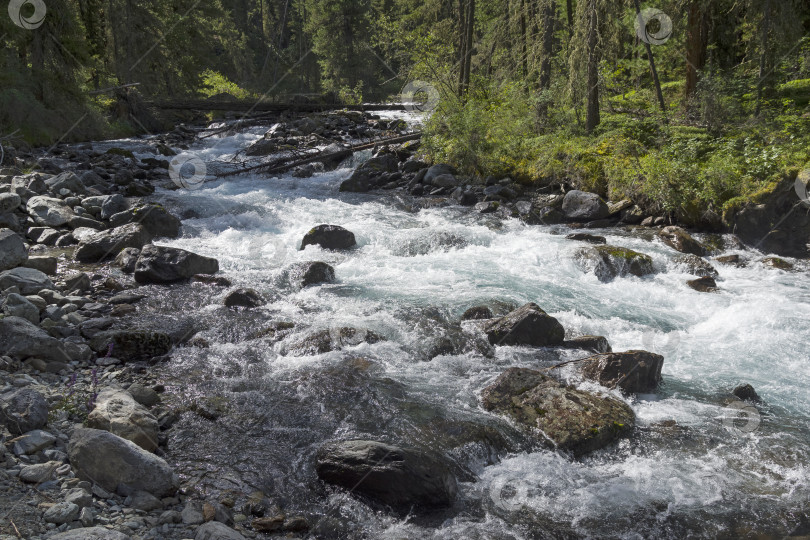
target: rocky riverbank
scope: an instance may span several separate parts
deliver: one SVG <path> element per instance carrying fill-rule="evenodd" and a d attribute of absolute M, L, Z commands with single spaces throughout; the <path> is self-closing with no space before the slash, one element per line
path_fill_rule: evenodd
<path fill-rule="evenodd" d="M 165 291 L 185 287 L 262 326 L 238 331 L 280 346 L 288 356 L 306 356 L 386 341 L 391 338 L 362 327 L 308 328 L 286 320 L 259 320 L 251 313 L 268 302 L 261 292 L 231 284 L 237 276 L 221 274 L 218 260 L 160 243 L 183 235 L 183 221 L 161 205 L 154 188 L 177 188 L 169 179 L 167 157 L 193 142 L 194 131 L 180 128 L 167 136 L 142 143 L 154 156 L 139 158 L 124 148 L 95 151 L 91 146 L 58 148 L 49 156 L 17 154 L 14 162 L 0 170 L 0 385 L 0 418 L 4 426 L 0 470 L 0 506 L 9 509 L 0 530 L 11 538 L 159 538 L 234 539 L 267 535 L 341 537 L 330 516 L 298 514 L 296 501 L 279 500 L 271 488 L 249 491 L 233 478 L 217 478 L 227 489 L 202 493 L 185 471 L 178 475 L 171 441 L 188 415 L 214 422 L 228 405 L 210 396 L 201 399 L 173 394 L 161 370 L 178 350 L 209 348 L 197 327 L 170 313 L 143 313 Z M 632 435 L 637 420 L 628 403 L 639 393 L 655 393 L 665 357 L 646 351 L 613 352 L 608 337 L 575 335 L 538 305 L 504 306 L 494 302 L 472 308 L 453 324 L 454 332 L 425 347 L 424 359 L 467 351 L 492 359 L 497 347 L 575 351 L 575 359 L 558 368 L 509 368 L 479 392 L 479 405 L 514 434 L 514 441 L 499 441 L 485 425 L 438 427 L 435 448 L 418 448 L 375 439 L 320 440 L 308 466 L 325 485 L 335 485 L 386 513 L 426 516 L 459 505 L 458 484 L 473 481 L 480 472 L 472 460 L 457 457 L 461 449 L 477 445 L 488 450 L 487 462 L 523 448 L 558 450 L 574 460 Z M 610 202 L 582 191 L 538 192 L 507 179 L 462 178 L 448 165 L 423 163 L 415 142 L 390 147 L 379 147 L 339 188 L 343 192 L 401 193 L 411 210 L 454 205 L 501 220 L 518 219 L 531 226 L 559 226 L 578 247 L 573 257 L 578 268 L 603 283 L 660 272 L 651 257 L 586 231 L 614 228 L 673 250 L 686 272 L 695 275 L 688 287 L 708 294 L 723 291 L 716 265 L 765 265 L 777 271 L 804 270 L 804 263 L 762 256 L 729 235 L 691 234 L 659 216 L 648 216 L 631 201 Z M 403 133 L 402 123 L 359 114 L 310 117 L 277 125 L 245 151 L 250 156 L 350 142 L 360 136 Z M 356 235 L 339 224 L 312 223 L 299 244 L 351 256 Z M 336 281 L 335 268 L 324 260 L 290 265 L 286 277 L 294 289 L 314 288 Z M 338 376 L 367 377 L 374 364 L 355 357 Z M 302 179 L 339 164 L 330 162 L 299 167 L 293 175 Z M 755 406 L 753 389 L 741 387 L 735 395 Z M 208 476 L 218 477 L 217 463 L 209 463 Z M 723 255 L 730 248 L 746 254 Z M 144 326 L 144 315 L 158 322 Z M 390 393 L 402 392 L 392 381 Z M 420 246 L 404 246 L 417 254 Z"/>

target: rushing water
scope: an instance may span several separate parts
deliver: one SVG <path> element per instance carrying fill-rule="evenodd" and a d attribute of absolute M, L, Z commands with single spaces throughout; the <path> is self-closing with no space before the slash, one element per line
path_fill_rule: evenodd
<path fill-rule="evenodd" d="M 211 348 L 179 348 L 167 370 L 176 384 L 170 389 L 190 401 L 226 397 L 218 421 L 185 415 L 172 433 L 169 454 L 197 490 L 208 495 L 262 489 L 276 497 L 288 513 L 308 514 L 316 536 L 377 538 L 740 537 L 752 532 L 786 535 L 807 515 L 810 496 L 810 391 L 808 387 L 810 282 L 806 271 L 784 272 L 754 262 L 743 268 L 718 265 L 720 294 L 701 294 L 685 286 L 690 276 L 672 262 L 676 253 L 651 237 L 610 229 L 597 232 L 613 243 L 652 255 L 658 271 L 654 276 L 603 283 L 577 269 L 570 256 L 580 244 L 564 239 L 565 228 L 523 225 L 454 206 L 417 210 L 409 197 L 397 192 L 363 195 L 338 193 L 338 186 L 352 171 L 346 168 L 305 179 L 244 176 L 210 182 L 195 191 L 160 191 L 165 203 L 184 218 L 184 237 L 166 243 L 220 259 L 220 269 L 238 285 L 252 287 L 266 296 L 269 305 L 255 312 L 235 313 L 220 306 L 224 291 L 198 285 L 181 287 L 150 301 L 152 308 L 188 318 Z M 632 437 L 578 461 L 537 447 L 522 431 L 479 407 L 479 392 L 509 366 L 539 367 L 585 353 L 502 347 L 489 358 L 466 344 L 458 319 L 466 308 L 481 304 L 501 306 L 501 313 L 531 300 L 559 319 L 570 335 L 606 335 L 615 351 L 643 348 L 665 354 L 664 381 L 658 393 L 631 400 L 639 425 Z M 398 518 L 318 482 L 312 466 L 317 446 L 332 438 L 369 438 L 447 452 L 458 464 L 461 486 L 458 504 L 437 516 Z M 370 329 L 387 339 L 316 356 L 289 355 L 289 342 L 313 330 L 345 326 Z M 297 250 L 306 231 L 318 223 L 340 224 L 355 233 L 359 248 L 347 253 L 328 253 L 316 247 Z M 323 260 L 336 268 L 337 283 L 300 290 L 289 285 L 285 269 L 295 261 Z M 731 387 L 750 382 L 764 399 L 757 416 L 736 424 L 726 397 Z M 261 133 L 257 130 L 195 147 L 207 159 L 226 159 Z M 280 342 L 250 336 L 274 321 L 295 322 L 293 334 Z M 459 353 L 430 358 L 428 350 L 442 335 L 462 343 Z M 735 252 L 756 261 L 758 253 L 743 250 Z"/>

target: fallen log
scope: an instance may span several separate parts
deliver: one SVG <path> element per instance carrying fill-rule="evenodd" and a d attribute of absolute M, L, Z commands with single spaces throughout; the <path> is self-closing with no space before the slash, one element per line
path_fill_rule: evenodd
<path fill-rule="evenodd" d="M 295 167 L 318 161 L 328 160 L 329 161 L 342 160 L 348 158 L 354 152 L 373 148 L 379 145 L 390 144 L 399 144 L 420 139 L 422 135 L 421 131 L 411 134 L 382 139 L 372 142 L 349 146 L 337 152 L 318 152 L 312 155 L 302 158 L 298 156 L 290 156 L 276 160 L 270 163 L 266 163 L 246 168 L 219 174 L 216 176 L 221 177 L 232 176 L 260 170 L 265 173 L 278 173 L 285 172 Z"/>

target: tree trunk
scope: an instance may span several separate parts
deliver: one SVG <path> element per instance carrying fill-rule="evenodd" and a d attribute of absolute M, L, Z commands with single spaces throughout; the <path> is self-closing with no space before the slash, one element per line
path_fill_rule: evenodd
<path fill-rule="evenodd" d="M 520 26 L 521 36 L 522 62 L 521 62 L 523 77 L 525 81 L 528 77 L 529 72 L 528 67 L 528 45 L 526 11 L 526 7 L 525 0 L 520 0 Z"/>
<path fill-rule="evenodd" d="M 661 110 L 664 115 L 667 113 L 666 106 L 663 96 L 660 83 L 655 64 L 651 46 L 647 40 L 642 40 L 644 43 L 648 58 L 657 96 Z M 636 14 L 640 22 L 640 12 L 641 14 L 639 0 L 634 0 L 636 10 Z"/>
<path fill-rule="evenodd" d="M 763 16 L 760 59 L 759 72 L 757 87 L 757 94 L 755 116 L 759 116 L 761 111 L 763 88 L 766 77 L 767 58 L 768 48 L 768 36 L 770 28 L 771 16 L 771 0 L 765 0 Z"/>
<path fill-rule="evenodd" d="M 471 70 L 472 45 L 474 28 L 475 0 L 467 0 L 466 12 L 464 18 L 463 53 L 460 80 L 460 95 L 464 95 L 468 91 L 470 82 Z"/>
<path fill-rule="evenodd" d="M 686 103 L 695 94 L 697 87 L 699 73 L 705 65 L 706 58 L 707 36 L 708 38 L 706 12 L 701 9 L 701 3 L 695 0 L 689 5 L 686 44 L 686 74 L 685 97 Z"/>
<path fill-rule="evenodd" d="M 598 45 L 598 37 L 596 0 L 589 0 L 588 13 L 588 52 L 587 75 L 587 101 L 586 132 L 591 133 L 600 124 L 599 93 L 598 67 L 599 57 L 597 49 Z"/>
<path fill-rule="evenodd" d="M 573 4 L 572 0 L 566 0 L 566 7 L 568 23 L 568 28 L 569 38 L 573 36 L 574 24 L 574 15 Z"/>
<path fill-rule="evenodd" d="M 542 23 L 543 27 L 542 36 L 542 58 L 540 67 L 539 86 L 541 92 L 549 90 L 551 82 L 551 75 L 553 48 L 554 29 L 556 18 L 556 3 L 553 1 L 547 1 L 544 5 L 542 11 Z M 547 116 L 547 105 L 545 101 L 541 101 L 538 111 L 541 117 Z"/>

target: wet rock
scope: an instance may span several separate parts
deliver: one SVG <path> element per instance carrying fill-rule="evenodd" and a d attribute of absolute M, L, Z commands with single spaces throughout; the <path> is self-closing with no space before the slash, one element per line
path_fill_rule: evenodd
<path fill-rule="evenodd" d="M 609 217 L 610 211 L 606 202 L 596 194 L 575 190 L 571 190 L 565 196 L 562 205 L 562 212 L 568 220 L 575 221 L 593 221 L 603 219 Z"/>
<path fill-rule="evenodd" d="M 485 306 L 475 306 L 470 308 L 469 308 L 462 314 L 461 319 L 462 321 L 467 320 L 484 320 L 493 318 L 493 314 L 489 307 Z"/>
<path fill-rule="evenodd" d="M 135 293 L 129 293 L 125 292 L 123 293 L 117 294 L 109 299 L 108 303 L 112 305 L 118 305 L 133 304 L 137 303 L 147 297 L 141 294 Z"/>
<path fill-rule="evenodd" d="M 592 244 L 603 245 L 607 243 L 606 238 L 602 236 L 591 235 L 584 233 L 574 233 L 566 236 L 566 239 L 577 241 L 582 241 L 587 242 Z"/>
<path fill-rule="evenodd" d="M 686 254 L 675 257 L 673 261 L 677 266 L 682 267 L 690 274 L 700 277 L 710 277 L 714 278 L 719 276 L 718 271 L 707 261 L 698 256 L 690 254 Z"/>
<path fill-rule="evenodd" d="M 79 528 L 57 534 L 49 537 L 49 540 L 131 540 L 132 537 L 118 531 L 101 527 L 91 527 L 89 528 Z"/>
<path fill-rule="evenodd" d="M 301 246 L 301 250 L 305 249 L 307 245 L 318 245 L 327 250 L 343 250 L 348 249 L 356 245 L 355 237 L 353 233 L 342 227 L 334 225 L 319 225 L 310 230 L 304 237 Z"/>
<path fill-rule="evenodd" d="M 146 407 L 151 407 L 160 402 L 160 395 L 152 388 L 147 387 L 139 383 L 134 383 L 126 390 L 133 398 L 136 402 Z"/>
<path fill-rule="evenodd" d="M 564 341 L 562 345 L 564 348 L 592 351 L 598 353 L 605 353 L 612 352 L 612 349 L 607 339 L 602 336 L 595 336 L 587 335 L 585 336 L 581 336 Z"/>
<path fill-rule="evenodd" d="M 193 283 L 201 283 L 214 286 L 223 287 L 229 287 L 233 284 L 229 279 L 222 276 L 214 276 L 199 274 L 192 276 L 191 281 Z"/>
<path fill-rule="evenodd" d="M 0 273 L 0 290 L 5 290 L 12 287 L 17 287 L 21 295 L 33 295 L 44 289 L 54 289 L 54 284 L 46 274 L 35 269 L 19 267 Z"/>
<path fill-rule="evenodd" d="M 283 514 L 277 514 L 279 515 L 258 518 L 253 520 L 251 524 L 254 530 L 266 533 L 279 532 L 283 529 L 285 517 Z"/>
<path fill-rule="evenodd" d="M 116 257 L 113 263 L 114 266 L 121 268 L 122 272 L 129 274 L 133 273 L 141 250 L 137 248 L 124 248 Z"/>
<path fill-rule="evenodd" d="M 246 540 L 244 536 L 241 534 L 220 522 L 212 521 L 200 526 L 193 540 Z"/>
<path fill-rule="evenodd" d="M 414 506 L 429 510 L 450 506 L 455 499 L 457 491 L 456 478 L 450 473 L 448 464 L 438 456 L 373 441 L 354 440 L 328 444 L 323 447 L 317 457 L 316 472 L 323 481 L 343 487 L 397 509 L 408 510 Z"/>
<path fill-rule="evenodd" d="M 289 351 L 298 355 L 307 355 L 322 354 L 333 351 L 339 351 L 346 347 L 356 346 L 362 343 L 374 344 L 384 339 L 377 334 L 369 330 L 346 327 L 316 331 L 293 343 L 289 347 Z"/>
<path fill-rule="evenodd" d="M 226 307 L 233 308 L 240 307 L 249 309 L 259 307 L 265 304 L 265 301 L 258 292 L 253 289 L 239 288 L 227 294 L 224 300 L 224 304 Z"/>
<path fill-rule="evenodd" d="M 88 427 L 107 431 L 133 442 L 147 451 L 155 451 L 158 446 L 158 423 L 156 418 L 142 405 L 135 401 L 133 397 L 127 392 L 119 389 L 106 389 L 101 391 L 97 397 L 95 408 L 89 413 L 86 423 Z"/>
<path fill-rule="evenodd" d="M 333 267 L 323 262 L 307 262 L 295 265 L 290 272 L 292 280 L 300 287 L 306 287 L 326 283 L 330 283 L 335 281 L 335 271 Z"/>
<path fill-rule="evenodd" d="M 782 270 L 789 271 L 794 269 L 794 265 L 789 262 L 777 257 L 767 257 L 759 261 L 763 264 L 771 268 Z"/>
<path fill-rule="evenodd" d="M 12 434 L 23 434 L 33 430 L 38 430 L 46 425 L 48 418 L 49 407 L 45 398 L 37 391 L 30 389 L 20 389 L 0 398 L 0 420 Z"/>
<path fill-rule="evenodd" d="M 37 224 L 48 227 L 59 227 L 67 224 L 74 215 L 73 211 L 60 199 L 42 196 L 31 197 L 26 206 L 26 211 L 34 220 Z"/>
<path fill-rule="evenodd" d="M 76 428 L 73 433 L 68 448 L 70 462 L 78 477 L 98 484 L 104 489 L 111 492 L 133 490 L 145 491 L 159 497 L 171 494 L 177 488 L 177 480 L 168 464 L 162 459 L 150 453 L 133 443 L 106 431 L 87 428 Z"/>
<path fill-rule="evenodd" d="M 158 284 L 168 284 L 189 279 L 196 274 L 216 274 L 219 270 L 219 265 L 217 260 L 180 249 L 150 245 L 145 245 L 142 250 L 135 266 L 134 275 L 136 282 L 143 284 L 153 283 Z"/>
<path fill-rule="evenodd" d="M 760 402 L 761 398 L 755 390 L 753 386 L 749 384 L 743 384 L 736 387 L 732 392 L 732 394 L 741 400 L 746 401 Z"/>
<path fill-rule="evenodd" d="M 691 254 L 698 256 L 703 256 L 709 253 L 709 248 L 696 240 L 683 229 L 676 226 L 667 226 L 659 232 L 659 236 L 664 243 L 679 252 Z"/>
<path fill-rule="evenodd" d="M 486 201 L 475 204 L 474 209 L 481 214 L 488 214 L 497 212 L 500 207 L 500 203 L 496 201 Z"/>
<path fill-rule="evenodd" d="M 386 173 L 393 173 L 397 171 L 398 167 L 398 160 L 394 154 L 383 154 L 375 157 L 368 160 L 354 171 L 350 178 L 343 182 L 339 189 L 342 192 L 364 192 L 369 191 L 374 184 L 374 179 Z"/>
<path fill-rule="evenodd" d="M 56 257 L 46 256 L 29 256 L 22 266 L 37 270 L 47 275 L 52 276 L 57 273 L 58 261 Z"/>
<path fill-rule="evenodd" d="M 150 204 L 148 205 L 139 207 L 116 214 L 111 219 L 111 225 L 115 227 L 130 223 L 138 223 L 144 227 L 153 238 L 176 238 L 180 236 L 181 225 L 181 221 L 170 213 L 160 205 L 156 204 Z"/>
<path fill-rule="evenodd" d="M 64 277 L 65 288 L 62 290 L 67 291 L 76 291 L 83 293 L 90 291 L 92 288 L 92 284 L 89 275 L 83 272 L 74 272 Z"/>
<path fill-rule="evenodd" d="M 141 248 L 151 241 L 152 237 L 144 227 L 138 224 L 130 224 L 108 230 L 95 233 L 84 238 L 80 242 L 74 254 L 75 259 L 81 262 L 100 262 L 109 258 L 115 258 L 124 248 Z"/>
<path fill-rule="evenodd" d="M 699 292 L 711 293 L 712 292 L 717 292 L 718 288 L 715 279 L 711 277 L 703 277 L 698 279 L 688 281 L 687 284 L 689 287 Z"/>
<path fill-rule="evenodd" d="M 645 215 L 642 209 L 638 205 L 634 205 L 624 210 L 621 214 L 621 222 L 628 224 L 633 225 L 641 223 L 644 219 Z"/>
<path fill-rule="evenodd" d="M 112 330 L 98 332 L 94 334 L 90 341 L 91 348 L 98 353 L 106 353 L 111 343 L 113 347 L 112 354 L 116 358 L 124 362 L 149 360 L 167 354 L 171 349 L 171 337 L 166 333 L 143 330 Z"/>
<path fill-rule="evenodd" d="M 53 362 L 66 362 L 69 358 L 62 343 L 37 326 L 26 320 L 18 317 L 6 317 L 0 320 L 0 355 L 8 356 L 20 360 L 24 360 L 30 357 L 34 357 Z"/>
<path fill-rule="evenodd" d="M 430 167 L 426 172 L 423 179 L 423 183 L 429 185 L 435 185 L 434 180 L 438 177 L 445 175 L 455 175 L 457 171 L 451 166 L 446 164 L 438 164 Z"/>
<path fill-rule="evenodd" d="M 561 344 L 564 339 L 565 331 L 561 324 L 555 318 L 550 316 L 534 303 L 530 303 L 494 321 L 486 326 L 484 330 L 490 343 L 494 345 L 525 345 L 541 347 Z"/>
<path fill-rule="evenodd" d="M 10 229 L 0 229 L 0 271 L 8 270 L 24 264 L 28 258 L 28 249 L 21 237 Z"/>
<path fill-rule="evenodd" d="M 541 431 L 532 431 L 546 443 L 579 456 L 606 446 L 632 429 L 635 423 L 634 413 L 628 405 L 618 399 L 581 391 L 563 384 L 534 370 L 519 368 L 511 368 L 499 376 L 493 384 L 482 391 L 483 408 L 509 417 L 521 424 Z"/>
<path fill-rule="evenodd" d="M 733 254 L 735 255 L 721 256 L 716 258 L 715 260 L 720 263 L 726 265 L 734 265 L 739 267 L 744 265 L 744 263 L 739 255 Z"/>
<path fill-rule="evenodd" d="M 71 522 L 77 519 L 80 511 L 80 508 L 75 504 L 68 502 L 61 502 L 52 506 L 45 511 L 43 518 L 45 522 L 57 524 L 57 525 Z"/>
<path fill-rule="evenodd" d="M 628 351 L 620 353 L 608 353 L 596 355 L 585 360 L 580 363 L 583 376 L 597 382 L 609 388 L 617 387 L 627 393 L 642 393 L 655 391 L 661 380 L 661 372 L 664 361 L 664 356 L 644 351 Z"/>
<path fill-rule="evenodd" d="M 618 277 L 623 277 L 629 274 L 641 277 L 654 273 L 652 260 L 649 256 L 624 248 L 608 245 L 580 249 L 574 254 L 575 261 L 583 272 L 593 272 L 601 282 L 608 282 Z"/>

